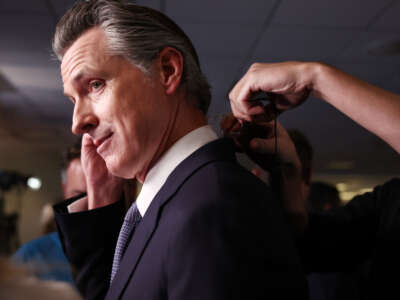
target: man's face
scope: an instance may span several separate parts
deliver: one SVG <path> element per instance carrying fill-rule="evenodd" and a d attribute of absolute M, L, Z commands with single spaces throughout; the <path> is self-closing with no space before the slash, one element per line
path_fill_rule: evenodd
<path fill-rule="evenodd" d="M 65 199 L 70 198 L 86 192 L 87 188 L 86 187 L 86 179 L 82 167 L 80 158 L 76 158 L 71 161 L 68 166 L 66 172 L 66 177 L 64 185 L 63 184 L 64 195 Z"/>
<path fill-rule="evenodd" d="M 155 154 L 161 146 L 164 134 L 172 117 L 172 109 L 168 102 L 160 81 L 160 74 L 155 71 L 151 78 L 122 57 L 108 55 L 107 50 L 107 40 L 101 28 L 92 28 L 78 38 L 66 52 L 62 60 L 61 69 L 65 94 L 74 102 L 74 110 L 72 131 L 76 134 L 89 134 L 93 141 L 99 155 L 105 160 L 108 170 L 116 176 L 127 178 L 132 178 L 149 166 Z"/>

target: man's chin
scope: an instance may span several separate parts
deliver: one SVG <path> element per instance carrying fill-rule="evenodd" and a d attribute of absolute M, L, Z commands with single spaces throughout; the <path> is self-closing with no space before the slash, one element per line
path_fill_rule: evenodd
<path fill-rule="evenodd" d="M 114 160 L 109 160 L 105 159 L 107 170 L 114 176 L 126 179 L 130 179 L 135 178 L 135 174 L 131 174 L 133 173 L 128 171 L 130 170 L 126 170 L 126 168 L 123 168 L 123 165 L 118 163 Z"/>
<path fill-rule="evenodd" d="M 109 172 L 114 176 L 121 177 L 121 176 L 117 175 L 121 172 L 120 169 L 119 164 L 116 163 L 115 160 L 107 156 L 103 158 L 106 164 L 106 166 Z"/>

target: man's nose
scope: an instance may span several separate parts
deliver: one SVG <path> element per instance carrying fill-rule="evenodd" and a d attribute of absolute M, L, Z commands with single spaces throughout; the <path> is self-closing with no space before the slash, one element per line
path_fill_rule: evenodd
<path fill-rule="evenodd" d="M 72 127 L 72 132 L 76 135 L 83 135 L 81 134 L 87 133 L 93 129 L 98 125 L 99 121 L 95 114 L 93 112 L 90 106 L 91 105 L 86 104 L 81 101 L 77 101 L 74 107 Z"/>

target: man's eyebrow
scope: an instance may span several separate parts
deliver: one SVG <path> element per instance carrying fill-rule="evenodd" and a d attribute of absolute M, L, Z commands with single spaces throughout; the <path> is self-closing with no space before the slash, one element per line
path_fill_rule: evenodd
<path fill-rule="evenodd" d="M 81 80 L 84 75 L 84 73 L 82 72 L 77 73 L 79 74 L 74 75 L 74 76 L 71 81 L 73 85 L 77 83 Z M 64 90 L 63 94 L 67 97 L 71 97 L 71 95 L 70 95 Z"/>
<path fill-rule="evenodd" d="M 79 82 L 82 78 L 83 76 L 84 78 L 84 72 L 81 71 L 75 75 L 74 76 L 72 79 L 73 84 L 74 83 Z"/>

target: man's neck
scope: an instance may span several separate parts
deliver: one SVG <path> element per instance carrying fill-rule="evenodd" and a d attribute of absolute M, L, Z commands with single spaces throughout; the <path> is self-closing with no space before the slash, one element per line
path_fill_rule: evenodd
<path fill-rule="evenodd" d="M 177 107 L 175 113 L 175 117 L 172 117 L 165 134 L 153 158 L 143 172 L 139 173 L 136 177 L 141 183 L 143 183 L 148 172 L 166 151 L 173 145 L 181 138 L 192 131 L 200 127 L 207 125 L 207 122 L 205 116 L 199 109 L 195 108 L 186 101 L 181 101 Z"/>
<path fill-rule="evenodd" d="M 217 139 L 217 136 L 210 126 L 206 125 L 198 128 L 188 133 L 173 144 L 160 158 L 152 167 L 148 172 L 140 193 L 137 199 L 137 204 L 140 212 L 143 217 L 147 209 L 158 192 L 166 182 L 169 177 L 177 167 L 202 147 L 211 142 Z"/>

